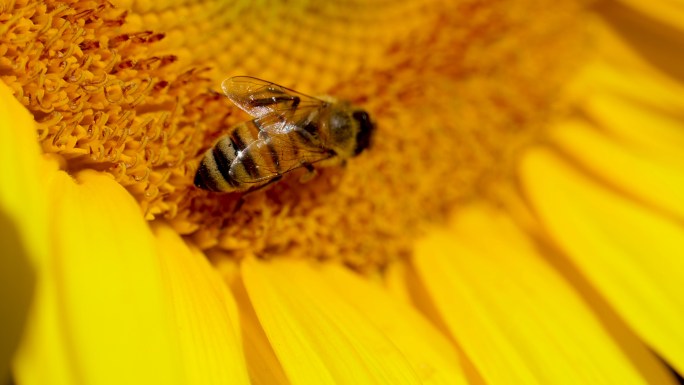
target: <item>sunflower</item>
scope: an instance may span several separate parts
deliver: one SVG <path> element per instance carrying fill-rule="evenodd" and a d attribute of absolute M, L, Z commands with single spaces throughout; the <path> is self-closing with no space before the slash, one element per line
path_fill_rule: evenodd
<path fill-rule="evenodd" d="M 436 384 L 675 384 L 684 367 L 683 278 L 684 163 L 679 152 L 684 143 L 681 57 L 684 10 L 672 0 L 648 5 L 633 0 L 590 2 L 568 0 L 339 2 L 117 1 L 110 3 L 83 0 L 49 1 L 14 0 L 0 5 L 0 221 L 2 233 L 3 377 L 17 384 L 335 384 L 339 383 Z M 233 124 L 250 119 L 215 91 L 222 80 L 235 74 L 263 78 L 306 93 L 333 95 L 368 109 L 378 125 L 372 148 L 342 167 L 325 168 L 304 184 L 298 170 L 266 189 L 245 196 L 198 191 L 191 183 L 202 153 Z"/>

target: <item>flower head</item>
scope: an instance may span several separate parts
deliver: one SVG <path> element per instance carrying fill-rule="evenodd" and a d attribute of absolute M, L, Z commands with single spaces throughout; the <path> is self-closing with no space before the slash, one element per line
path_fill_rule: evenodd
<path fill-rule="evenodd" d="M 8 113 L 22 118 L 5 130 L 21 137 L 21 151 L 5 151 L 26 166 L 36 218 L 15 211 L 20 180 L 10 176 L 0 201 L 34 249 L 28 253 L 38 275 L 34 308 L 28 319 L 26 339 L 16 356 L 14 370 L 19 383 L 39 383 L 46 378 L 93 383 L 126 381 L 126 376 L 111 376 L 111 369 L 124 365 L 135 382 L 170 366 L 165 382 L 213 383 L 229 380 L 259 383 L 466 383 L 470 381 L 492 383 L 665 383 L 672 381 L 661 363 L 643 344 L 680 371 L 680 299 L 676 285 L 684 267 L 669 255 L 681 249 L 681 166 L 674 144 L 681 142 L 677 80 L 640 60 L 606 20 L 622 22 L 620 5 L 597 10 L 577 1 L 524 0 L 499 4 L 479 0 L 346 3 L 270 2 L 255 6 L 211 0 L 193 5 L 139 1 L 114 4 L 72 0 L 7 3 L 0 15 L 0 70 Z M 250 119 L 215 90 L 223 79 L 235 75 L 253 75 L 306 93 L 334 95 L 367 109 L 378 126 L 372 148 L 342 167 L 326 168 L 305 184 L 296 170 L 271 187 L 247 195 L 210 193 L 193 188 L 192 181 L 203 152 L 236 123 Z M 673 19 L 657 7 L 644 9 L 666 24 Z M 57 355 L 61 358 L 40 372 L 35 367 Z M 654 135 L 644 135 L 641 126 L 653 127 Z"/>

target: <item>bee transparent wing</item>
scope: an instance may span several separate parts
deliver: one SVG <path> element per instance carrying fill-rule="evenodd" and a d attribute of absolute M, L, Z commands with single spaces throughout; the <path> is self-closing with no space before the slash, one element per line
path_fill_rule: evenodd
<path fill-rule="evenodd" d="M 310 110 L 317 109 L 327 104 L 321 100 L 278 85 L 261 79 L 245 76 L 236 76 L 224 80 L 222 84 L 222 88 L 226 96 L 239 107 L 252 116 L 256 118 L 261 118 L 270 114 L 275 114 L 287 122 L 290 114 L 300 109 Z"/>
<path fill-rule="evenodd" d="M 307 132 L 298 131 L 285 134 L 265 134 L 259 139 L 251 143 L 244 151 L 251 154 L 260 154 L 253 157 L 253 161 L 257 164 L 259 175 L 255 177 L 245 176 L 241 177 L 235 176 L 235 180 L 244 184 L 259 183 L 287 173 L 301 167 L 305 164 L 313 164 L 331 158 L 334 154 L 329 150 L 316 146 L 310 141 Z M 230 168 L 237 167 L 235 162 Z M 232 176 L 238 173 L 231 172 Z"/>
<path fill-rule="evenodd" d="M 316 124 L 320 111 L 320 104 L 314 107 L 299 107 L 296 109 L 290 109 L 283 111 L 270 113 L 261 117 L 253 119 L 253 121 L 260 131 L 273 135 L 277 135 L 284 134 L 298 130 L 307 132 L 310 135 L 315 135 L 317 129 Z"/>

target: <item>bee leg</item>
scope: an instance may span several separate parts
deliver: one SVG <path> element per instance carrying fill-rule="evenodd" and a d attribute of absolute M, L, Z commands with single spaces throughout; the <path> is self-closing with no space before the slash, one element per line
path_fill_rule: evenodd
<path fill-rule="evenodd" d="M 237 212 L 243 206 L 245 202 L 244 196 L 240 196 L 234 208 L 233 209 L 233 214 Z"/>
<path fill-rule="evenodd" d="M 307 173 L 303 175 L 302 176 L 299 180 L 300 183 L 305 183 L 309 181 L 314 178 L 317 174 L 317 171 L 311 163 L 305 162 L 307 163 L 302 163 L 302 167 L 304 167 L 307 171 Z"/>
<path fill-rule="evenodd" d="M 302 163 L 302 167 L 304 167 L 309 173 L 313 173 L 315 172 L 315 168 L 314 167 L 311 163 L 305 162 L 306 163 Z"/>

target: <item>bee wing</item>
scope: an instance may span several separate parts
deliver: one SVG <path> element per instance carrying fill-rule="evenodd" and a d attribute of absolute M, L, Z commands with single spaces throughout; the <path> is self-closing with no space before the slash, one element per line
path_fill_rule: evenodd
<path fill-rule="evenodd" d="M 253 120 L 253 121 L 260 131 L 273 135 L 280 135 L 299 130 L 300 133 L 307 134 L 311 137 L 316 135 L 317 128 L 314 126 L 318 118 L 320 110 L 320 104 L 315 106 L 305 106 L 294 109 L 289 109 L 282 111 L 275 111 Z"/>
<path fill-rule="evenodd" d="M 244 151 L 253 154 L 259 154 L 258 165 L 259 173 L 259 177 L 251 177 L 247 176 L 239 177 L 233 172 L 235 180 L 243 184 L 256 183 L 271 179 L 294 170 L 306 164 L 313 164 L 331 158 L 335 154 L 329 150 L 317 146 L 308 140 L 307 133 L 299 130 L 296 133 L 266 134 L 259 139 L 251 143 Z M 294 135 L 303 135 L 296 139 L 291 138 Z M 237 167 L 235 162 L 230 168 Z"/>
<path fill-rule="evenodd" d="M 327 104 L 326 102 L 321 100 L 278 85 L 261 79 L 245 76 L 236 76 L 224 80 L 222 84 L 222 88 L 226 96 L 236 105 L 255 118 L 261 118 L 270 114 L 274 114 L 287 121 L 288 115 L 297 110 L 302 109 L 308 110 L 317 109 Z"/>

